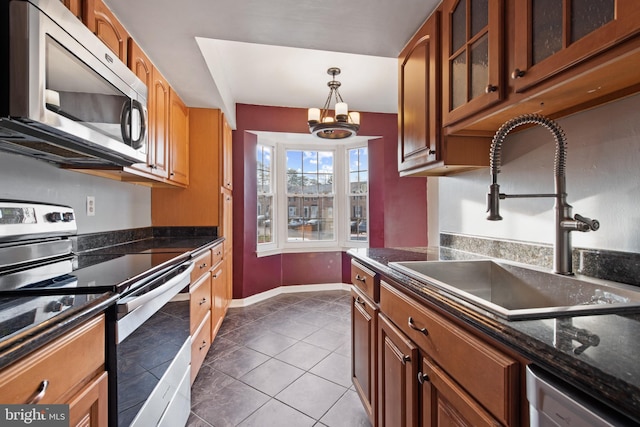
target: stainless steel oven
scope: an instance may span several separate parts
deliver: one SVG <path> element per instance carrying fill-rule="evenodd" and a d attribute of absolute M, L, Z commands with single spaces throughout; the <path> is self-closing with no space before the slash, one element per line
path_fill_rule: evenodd
<path fill-rule="evenodd" d="M 178 426 L 186 424 L 190 411 L 190 357 L 191 342 L 188 298 L 176 298 L 183 291 L 187 291 L 193 266 L 189 252 L 151 251 L 126 252 L 121 249 L 112 252 L 108 250 L 79 254 L 73 253 L 71 238 L 77 231 L 73 209 L 65 206 L 16 201 L 0 200 L 0 345 L 18 334 L 32 334 L 89 299 L 110 291 L 117 295 L 117 301 L 107 313 L 107 370 L 109 374 L 109 418 L 111 426 Z"/>

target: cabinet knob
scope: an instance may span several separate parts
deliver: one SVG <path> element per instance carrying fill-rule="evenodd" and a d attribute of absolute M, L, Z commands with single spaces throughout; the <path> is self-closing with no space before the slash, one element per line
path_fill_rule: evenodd
<path fill-rule="evenodd" d="M 355 302 L 362 305 L 362 306 L 366 306 L 364 305 L 366 304 L 364 300 L 360 299 L 360 298 L 358 295 L 355 300 Z"/>
<path fill-rule="evenodd" d="M 205 299 L 204 297 L 200 300 L 199 305 L 201 305 L 205 304 L 207 300 L 206 301 L 206 297 Z"/>
<path fill-rule="evenodd" d="M 407 364 L 405 363 L 411 361 L 411 357 L 408 355 L 402 355 L 401 361 L 403 365 Z"/>
<path fill-rule="evenodd" d="M 419 383 L 422 384 L 423 384 L 430 381 L 429 376 L 426 374 L 421 373 L 423 372 L 418 372 L 417 377 Z"/>
<path fill-rule="evenodd" d="M 525 75 L 525 71 L 521 70 L 518 68 L 516 68 L 511 74 L 511 78 L 515 80 L 515 79 L 523 77 Z"/>
<path fill-rule="evenodd" d="M 489 84 L 485 89 L 485 93 L 490 94 L 488 93 L 496 92 L 498 90 L 498 86 L 493 85 Z"/>
<path fill-rule="evenodd" d="M 414 322 L 411 316 L 408 319 L 408 326 L 412 329 L 422 333 L 425 335 L 428 335 L 428 332 L 426 328 L 419 328 Z"/>
<path fill-rule="evenodd" d="M 436 154 L 436 150 L 429 149 L 431 150 L 428 151 L 428 155 L 434 155 Z"/>
<path fill-rule="evenodd" d="M 43 380 L 40 384 L 38 388 L 25 404 L 36 404 L 45 396 L 47 388 L 48 388 L 49 382 L 48 380 Z"/>

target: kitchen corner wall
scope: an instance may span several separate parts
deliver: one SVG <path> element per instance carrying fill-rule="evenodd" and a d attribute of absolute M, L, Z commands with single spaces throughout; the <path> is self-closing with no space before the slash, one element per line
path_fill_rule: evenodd
<path fill-rule="evenodd" d="M 45 202 L 68 205 L 75 209 L 79 234 L 108 231 L 151 226 L 150 205 L 150 188 L 111 180 L 57 168 L 49 163 L 23 156 L 0 152 L 0 199 L 10 199 Z M 95 196 L 96 214 L 90 217 L 86 214 L 86 196 Z"/>
<path fill-rule="evenodd" d="M 558 120 L 567 137 L 567 200 L 573 207 L 573 213 L 600 220 L 601 228 L 596 232 L 572 232 L 573 247 L 640 253 L 640 94 Z M 490 181 L 490 173 L 488 168 L 455 176 L 428 179 L 428 204 L 432 210 L 437 206 L 437 218 L 429 212 L 429 224 L 430 242 L 437 242 L 436 231 L 547 244 L 554 242 L 554 201 L 550 198 L 501 200 L 500 209 L 503 221 L 486 221 L 486 195 Z M 533 193 L 552 193 L 554 189 L 554 158 L 555 146 L 550 132 L 539 126 L 508 135 L 503 147 L 503 164 L 498 179 L 502 193 L 510 194 Z"/>

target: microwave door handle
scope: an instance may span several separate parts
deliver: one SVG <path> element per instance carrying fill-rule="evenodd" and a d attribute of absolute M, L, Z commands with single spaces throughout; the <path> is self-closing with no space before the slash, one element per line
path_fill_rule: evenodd
<path fill-rule="evenodd" d="M 140 102 L 136 100 L 132 100 L 132 105 L 131 109 L 134 110 L 134 109 L 139 111 L 140 119 L 139 132 L 140 130 L 139 138 L 133 140 L 131 135 L 129 143 L 134 149 L 138 149 L 142 147 L 144 140 L 146 132 L 147 122 L 147 114 L 146 109 Z M 131 134 L 133 133 L 131 130 Z M 133 126 L 133 120 L 132 123 Z"/>
<path fill-rule="evenodd" d="M 123 107 L 121 113 L 120 121 L 121 133 L 124 143 L 131 146 L 131 136 L 130 121 L 132 106 L 130 101 L 126 101 L 128 102 L 124 102 Z"/>
<path fill-rule="evenodd" d="M 123 314 L 127 314 L 150 301 L 175 287 L 189 277 L 194 267 L 194 263 L 188 263 L 188 267 L 182 272 L 177 275 L 161 286 L 147 293 L 137 296 L 126 297 L 117 302 L 117 307 L 118 305 L 117 312 Z"/>

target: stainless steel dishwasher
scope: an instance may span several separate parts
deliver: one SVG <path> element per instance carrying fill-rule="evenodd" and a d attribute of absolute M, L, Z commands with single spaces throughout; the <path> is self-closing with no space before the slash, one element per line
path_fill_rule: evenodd
<path fill-rule="evenodd" d="M 614 427 L 639 425 L 621 414 L 599 402 L 592 397 L 584 393 L 538 367 L 529 365 L 526 369 L 526 387 L 530 410 L 530 427 L 592 427 L 609 426 Z"/>

